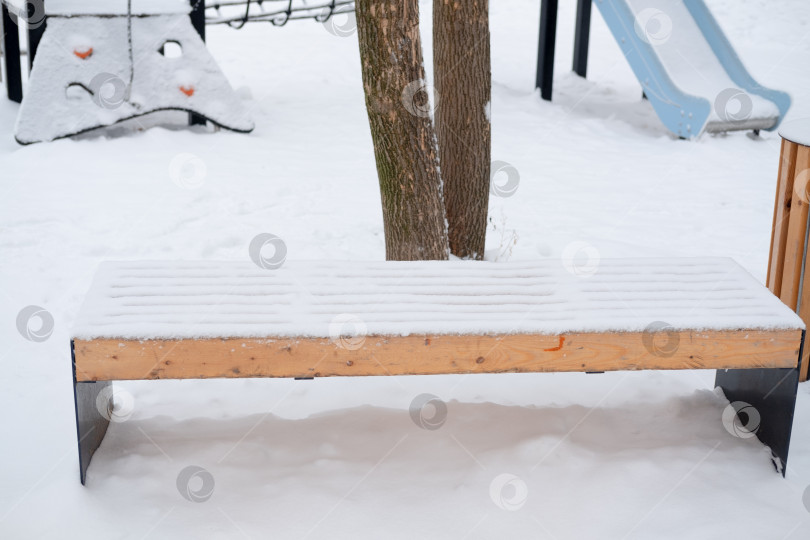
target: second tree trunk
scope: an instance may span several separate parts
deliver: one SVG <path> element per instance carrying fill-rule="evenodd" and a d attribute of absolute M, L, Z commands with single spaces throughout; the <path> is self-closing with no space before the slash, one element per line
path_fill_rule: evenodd
<path fill-rule="evenodd" d="M 438 105 L 435 114 L 441 172 L 451 253 L 459 257 L 482 259 L 484 254 L 490 180 L 490 110 L 491 86 L 488 0 L 434 0 L 433 34 L 434 38 L 434 76 Z"/>

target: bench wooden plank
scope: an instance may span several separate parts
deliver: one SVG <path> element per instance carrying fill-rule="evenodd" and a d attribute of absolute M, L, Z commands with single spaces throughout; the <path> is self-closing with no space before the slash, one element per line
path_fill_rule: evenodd
<path fill-rule="evenodd" d="M 346 347 L 337 340 L 320 338 L 300 339 L 233 339 L 125 341 L 105 339 L 89 341 L 74 340 L 77 381 L 145 379 L 186 379 L 201 378 L 369 376 L 430 374 L 641 370 L 759 368 L 796 368 L 802 330 L 778 331 L 732 331 L 593 334 L 587 333 L 556 336 L 542 335 L 366 337 Z"/>

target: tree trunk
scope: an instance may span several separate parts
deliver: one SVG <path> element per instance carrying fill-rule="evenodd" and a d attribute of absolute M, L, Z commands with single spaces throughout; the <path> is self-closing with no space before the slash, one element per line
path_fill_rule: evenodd
<path fill-rule="evenodd" d="M 416 260 L 447 259 L 449 252 L 435 134 L 430 114 L 419 31 L 418 0 L 357 0 L 356 13 L 364 89 L 381 191 L 387 260 Z"/>
<path fill-rule="evenodd" d="M 490 182 L 491 149 L 490 144 L 490 114 L 491 84 L 488 0 L 434 0 L 433 34 L 435 87 L 440 101 L 435 117 L 451 254 L 464 258 L 482 259 L 484 254 Z"/>

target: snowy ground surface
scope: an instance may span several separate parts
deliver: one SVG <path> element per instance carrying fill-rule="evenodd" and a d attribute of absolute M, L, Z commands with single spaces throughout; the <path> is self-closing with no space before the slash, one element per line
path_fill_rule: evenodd
<path fill-rule="evenodd" d="M 310 21 L 284 27 L 209 28 L 209 48 L 253 114 L 257 129 L 250 135 L 151 126 L 150 118 L 100 135 L 22 148 L 11 137 L 18 106 L 0 99 L 0 358 L 0 538 L 360 538 L 807 538 L 810 528 L 810 383 L 801 384 L 787 481 L 774 473 L 766 449 L 755 440 L 733 437 L 720 421 L 726 402 L 712 392 L 713 372 L 459 376 L 314 380 L 161 381 L 118 384 L 131 396 L 128 420 L 112 424 L 82 488 L 78 476 L 68 334 L 98 262 L 110 259 L 247 259 L 250 240 L 266 231 L 285 240 L 289 259 L 383 259 L 384 245 L 375 170 L 361 87 L 356 36 L 339 37 Z M 537 1 L 501 0 L 492 3 L 493 101 L 493 159 L 510 163 L 521 175 L 515 196 L 491 200 L 490 260 L 560 259 L 572 243 L 604 258 L 632 256 L 731 256 L 764 281 L 780 138 L 769 132 L 756 141 L 741 133 L 689 142 L 674 140 L 661 126 L 595 9 L 588 81 L 569 75 L 575 2 L 561 2 L 555 102 L 543 102 L 532 92 L 538 16 Z M 783 0 L 776 10 L 768 0 L 713 0 L 708 3 L 754 76 L 766 85 L 794 94 L 792 117 L 810 116 L 810 11 L 805 0 Z M 56 321 L 52 336 L 41 342 L 23 340 L 15 325 L 18 312 L 27 305 L 44 306 Z M 440 420 L 438 429 L 422 429 L 409 413 L 411 403 L 425 392 L 437 396 Z M 190 465 L 205 469 L 188 483 L 194 493 L 215 485 L 207 502 L 190 502 L 178 492 L 178 475 Z"/>

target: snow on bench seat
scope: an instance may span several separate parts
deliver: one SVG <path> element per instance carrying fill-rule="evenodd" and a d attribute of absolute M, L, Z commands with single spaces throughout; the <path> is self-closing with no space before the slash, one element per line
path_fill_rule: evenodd
<path fill-rule="evenodd" d="M 330 337 L 329 328 L 336 315 L 352 314 L 364 322 L 370 335 L 449 334 L 489 334 L 642 331 L 654 321 L 664 321 L 676 329 L 802 329 L 802 320 L 731 259 L 642 259 L 602 260 L 594 274 L 577 276 L 567 271 L 559 260 L 506 263 L 451 262 L 288 262 L 278 270 L 264 270 L 249 262 L 168 262 L 102 263 L 74 328 L 74 338 L 169 339 L 219 337 Z"/>
<path fill-rule="evenodd" d="M 497 371 L 536 371 L 630 369 L 673 369 L 691 367 L 795 367 L 803 324 L 800 318 L 732 260 L 723 258 L 601 260 L 597 267 L 571 271 L 558 260 L 499 263 L 462 261 L 442 262 L 287 262 L 278 270 L 264 270 L 249 262 L 110 262 L 101 265 L 73 329 L 79 381 L 136 378 L 235 376 L 292 376 Z M 664 329 L 663 337 L 648 334 Z"/>

